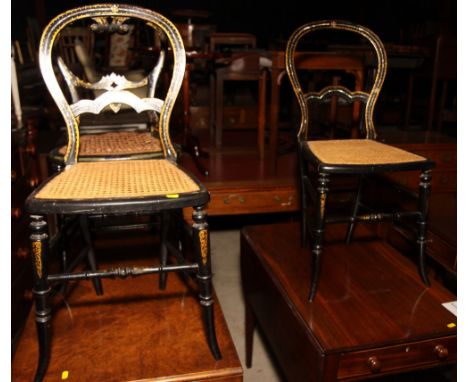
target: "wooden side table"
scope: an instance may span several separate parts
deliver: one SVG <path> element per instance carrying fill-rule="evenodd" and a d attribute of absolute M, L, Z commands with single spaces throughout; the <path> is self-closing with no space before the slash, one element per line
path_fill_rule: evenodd
<path fill-rule="evenodd" d="M 420 280 L 416 266 L 384 242 L 367 239 L 357 240 L 349 245 L 340 244 L 345 240 L 330 229 L 325 239 L 336 242 L 325 245 L 322 268 L 325 277 L 313 303 L 307 301 L 312 260 L 310 249 L 300 249 L 299 227 L 296 223 L 248 227 L 243 230 L 241 238 L 241 257 L 242 279 L 246 301 L 247 366 L 251 364 L 253 329 L 257 323 L 262 329 L 287 379 L 293 381 L 325 381 L 366 379 L 373 376 L 400 373 L 456 363 L 456 317 L 440 304 L 456 300 L 455 296 L 435 282 L 427 289 Z"/>

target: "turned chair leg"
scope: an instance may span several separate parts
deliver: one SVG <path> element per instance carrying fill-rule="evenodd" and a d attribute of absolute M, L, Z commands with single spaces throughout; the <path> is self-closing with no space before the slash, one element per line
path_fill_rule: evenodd
<path fill-rule="evenodd" d="M 430 286 L 430 282 L 427 276 L 426 271 L 425 257 L 427 238 L 427 219 L 429 198 L 431 189 L 431 173 L 429 170 L 421 173 L 420 177 L 419 192 L 419 209 L 420 215 L 419 219 L 417 223 L 418 227 L 418 235 L 417 240 L 418 246 L 419 266 L 419 270 L 421 277 L 423 281 L 426 286 Z"/>
<path fill-rule="evenodd" d="M 315 219 L 314 234 L 312 244 L 312 251 L 314 259 L 313 264 L 311 284 L 309 296 L 309 303 L 313 300 L 316 294 L 319 280 L 321 264 L 321 258 L 323 247 L 323 239 L 325 223 L 325 211 L 328 192 L 329 175 L 324 173 L 319 172 L 318 174 L 317 197 L 318 204 L 315 210 Z"/>
<path fill-rule="evenodd" d="M 34 284 L 33 285 L 33 292 L 35 307 L 35 317 L 39 348 L 39 358 L 34 381 L 39 382 L 44 378 L 50 360 L 51 332 L 51 310 L 49 300 L 49 295 L 51 290 L 47 280 L 47 261 L 49 245 L 48 241 L 47 224 L 44 216 L 35 215 L 31 215 L 30 232 L 31 255 L 32 263 Z"/>
<path fill-rule="evenodd" d="M 348 226 L 346 236 L 346 244 L 350 244 L 355 228 L 356 223 L 355 220 L 359 210 L 360 203 L 363 184 L 365 180 L 364 176 L 360 176 L 359 180 L 358 189 L 355 198 L 353 207 L 352 216 L 351 214 L 352 219 Z"/>
<path fill-rule="evenodd" d="M 87 259 L 89 268 L 93 271 L 97 271 L 97 266 L 93 243 L 91 237 L 88 218 L 86 215 L 80 215 L 79 219 L 81 230 L 88 248 L 87 255 Z M 102 283 L 100 279 L 94 278 L 92 281 L 95 291 L 96 295 L 103 295 L 103 290 Z"/>
<path fill-rule="evenodd" d="M 169 228 L 170 218 L 168 211 L 163 211 L 161 214 L 160 240 L 160 258 L 161 266 L 165 266 L 167 263 L 168 252 L 167 245 L 167 237 Z M 159 278 L 159 290 L 166 290 L 167 276 L 167 272 L 161 272 Z"/>
<path fill-rule="evenodd" d="M 211 352 L 216 360 L 220 360 L 222 357 L 219 348 L 216 336 L 214 318 L 213 298 L 212 289 L 212 283 L 211 262 L 210 249 L 209 230 L 206 218 L 206 213 L 201 206 L 194 207 L 192 216 L 193 220 L 192 230 L 193 236 L 194 250 L 198 267 L 197 277 L 200 291 L 199 296 L 200 305 L 201 305 L 206 334 Z"/>

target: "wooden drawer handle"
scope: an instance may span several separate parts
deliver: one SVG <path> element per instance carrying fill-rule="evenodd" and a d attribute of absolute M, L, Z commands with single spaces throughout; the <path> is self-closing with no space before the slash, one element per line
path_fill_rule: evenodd
<path fill-rule="evenodd" d="M 367 365 L 372 372 L 375 373 L 380 372 L 382 365 L 381 361 L 375 356 L 371 356 L 367 361 Z"/>
<path fill-rule="evenodd" d="M 448 349 L 442 345 L 438 345 L 434 347 L 434 352 L 439 360 L 446 360 L 448 357 Z"/>
<path fill-rule="evenodd" d="M 17 178 L 17 172 L 15 170 L 11 170 L 11 182 L 14 182 Z"/>

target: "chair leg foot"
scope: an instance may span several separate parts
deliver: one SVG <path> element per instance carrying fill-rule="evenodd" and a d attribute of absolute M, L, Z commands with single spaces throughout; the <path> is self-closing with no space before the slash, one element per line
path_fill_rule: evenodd
<path fill-rule="evenodd" d="M 50 345 L 51 334 L 51 330 L 50 319 L 46 322 L 40 322 L 36 321 L 36 328 L 37 332 L 39 347 L 39 355 L 38 364 L 35 375 L 34 380 L 36 382 L 40 382 L 44 377 L 46 373 L 50 359 L 50 351 L 51 343 Z M 36 320 L 38 319 L 36 313 Z"/>
<path fill-rule="evenodd" d="M 214 321 L 214 312 L 212 300 L 210 305 L 205 305 L 206 301 L 201 299 L 200 302 L 202 306 L 202 310 L 203 318 L 209 346 L 211 352 L 215 360 L 221 360 L 222 357 L 217 340 Z"/>
<path fill-rule="evenodd" d="M 320 274 L 321 260 L 321 252 L 322 252 L 321 248 L 316 248 L 314 252 L 314 260 L 313 271 L 311 280 L 309 296 L 308 297 L 308 302 L 312 302 L 317 292 L 319 278 Z"/>
<path fill-rule="evenodd" d="M 429 279 L 427 275 L 425 263 L 425 253 L 421 253 L 419 256 L 419 270 L 421 278 L 425 285 L 429 287 L 431 284 Z"/>

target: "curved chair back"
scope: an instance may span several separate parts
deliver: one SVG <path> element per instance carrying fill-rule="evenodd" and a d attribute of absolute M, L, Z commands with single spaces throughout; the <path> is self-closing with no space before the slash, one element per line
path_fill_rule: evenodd
<path fill-rule="evenodd" d="M 44 31 L 40 42 L 39 53 L 40 68 L 47 87 L 58 107 L 66 123 L 68 142 L 64 160 L 67 166 L 76 163 L 79 146 L 79 116 L 84 113 L 98 114 L 109 106 L 117 113 L 121 104 L 128 105 L 138 113 L 147 111 L 159 114 L 159 133 L 164 156 L 174 161 L 176 160 L 176 152 L 170 138 L 169 129 L 170 117 L 181 86 L 184 74 L 186 57 L 182 39 L 177 29 L 168 19 L 156 12 L 135 6 L 124 4 L 97 4 L 73 9 L 58 16 L 49 23 Z M 105 92 L 93 100 L 83 99 L 70 104 L 64 95 L 54 71 L 52 60 L 52 49 L 57 38 L 65 27 L 78 20 L 89 19 L 91 29 L 97 31 L 124 32 L 128 27 L 126 21 L 131 18 L 142 20 L 156 31 L 167 39 L 169 50 L 172 54 L 171 80 L 167 92 L 163 98 L 155 98 L 153 89 L 159 68 L 158 62 L 152 72 L 145 80 L 149 89 L 146 98 L 139 98 L 133 93 L 127 90 L 142 84 L 129 81 L 124 76 L 113 73 L 102 77 L 98 82 L 93 84 L 82 82 L 78 85 L 94 89 L 99 89 Z M 75 82 L 75 76 L 68 79 Z"/>
<path fill-rule="evenodd" d="M 323 20 L 308 23 L 296 29 L 290 37 L 287 44 L 285 57 L 286 63 L 286 70 L 299 104 L 301 112 L 301 122 L 298 134 L 298 139 L 301 140 L 307 139 L 308 129 L 310 118 L 309 113 L 308 102 L 312 100 L 321 101 L 329 98 L 333 96 L 337 96 L 349 102 L 360 101 L 365 105 L 364 116 L 365 133 L 367 139 L 376 139 L 376 133 L 373 121 L 373 114 L 376 102 L 385 78 L 387 67 L 387 59 L 385 50 L 383 44 L 376 34 L 367 28 L 350 22 L 334 20 Z M 297 73 L 296 49 L 300 40 L 306 35 L 314 31 L 327 30 L 340 30 L 354 33 L 366 39 L 372 46 L 375 52 L 377 65 L 372 85 L 370 91 L 366 92 L 361 90 L 351 91 L 345 87 L 340 85 L 333 85 L 327 86 L 319 91 L 308 91 L 302 88 Z"/>

